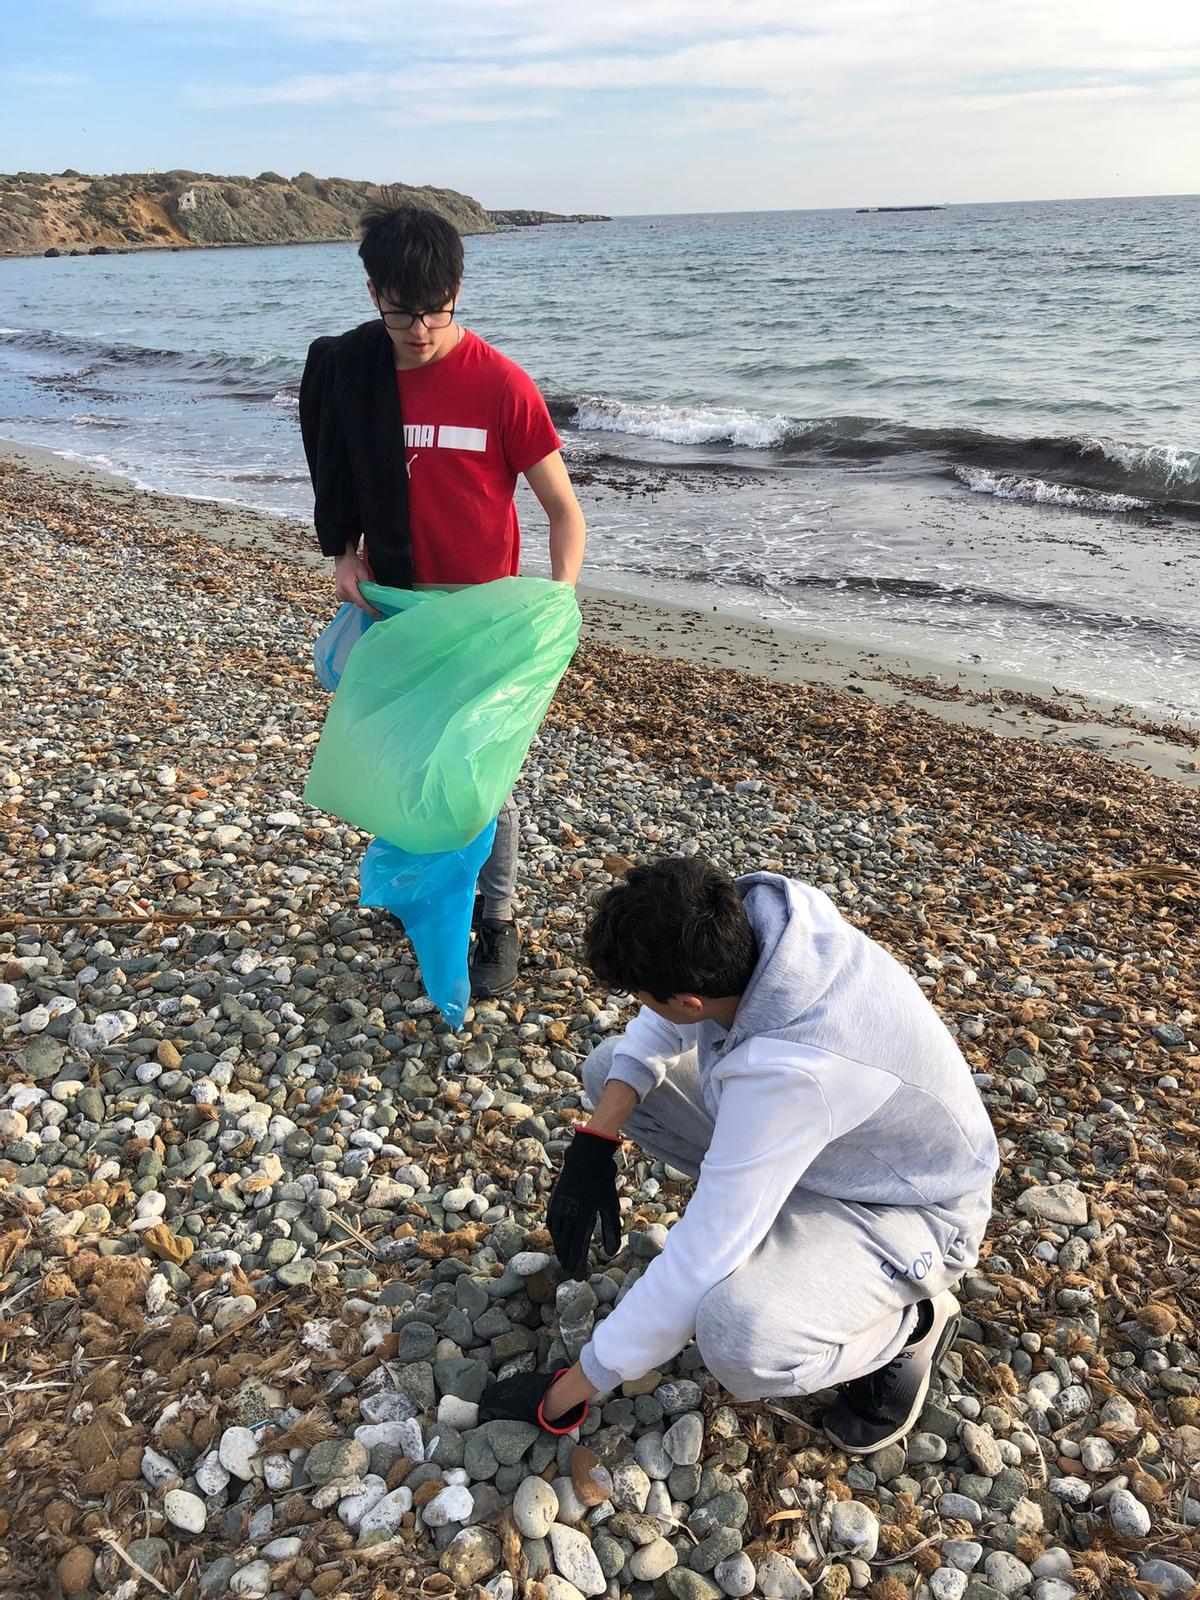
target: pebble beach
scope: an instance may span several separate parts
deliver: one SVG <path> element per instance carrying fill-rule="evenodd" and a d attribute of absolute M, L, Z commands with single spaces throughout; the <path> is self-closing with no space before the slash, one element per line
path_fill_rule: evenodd
<path fill-rule="evenodd" d="M 367 839 L 300 800 L 328 698 L 312 677 L 311 643 L 332 612 L 326 576 L 264 543 L 222 544 L 183 524 L 171 502 L 0 459 L 0 1377 L 0 1596 L 290 1600 L 420 1597 L 845 1600 L 1058 1600 L 1200 1594 L 1200 1306 L 1195 1263 L 1200 1174 L 1193 1093 L 1200 1085 L 1200 815 L 1195 788 L 1098 754 L 940 720 L 922 704 L 645 654 L 590 636 L 569 671 L 524 770 L 521 911 L 526 961 L 518 991 L 450 1029 L 424 996 L 409 948 L 389 920 L 357 907 L 357 866 Z M 626 1147 L 624 1248 L 580 1284 L 561 1280 L 544 1226 L 544 1205 L 582 1102 L 582 1061 L 631 1014 L 578 964 L 589 899 L 640 857 L 695 849 L 736 871 L 767 867 L 810 880 L 911 969 L 961 1043 L 995 1123 L 1003 1159 L 984 1258 L 960 1289 L 965 1321 L 908 1443 L 850 1462 L 816 1428 L 819 1400 L 731 1403 L 688 1348 L 672 1365 L 595 1402 L 578 1436 L 557 1440 L 519 1422 L 476 1423 L 488 1375 L 567 1362 L 661 1248 L 690 1184 Z"/>

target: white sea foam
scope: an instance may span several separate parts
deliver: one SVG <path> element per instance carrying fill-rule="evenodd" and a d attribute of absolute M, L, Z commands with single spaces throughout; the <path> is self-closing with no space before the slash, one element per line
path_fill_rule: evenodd
<path fill-rule="evenodd" d="M 573 425 L 581 429 L 624 433 L 680 445 L 726 442 L 743 448 L 767 449 L 777 446 L 795 432 L 795 424 L 785 416 L 759 414 L 735 408 L 679 407 L 662 404 L 640 404 L 597 397 L 580 401 L 572 418 Z"/>
<path fill-rule="evenodd" d="M 1132 476 L 1144 478 L 1164 487 L 1200 483 L 1200 452 L 1171 444 L 1135 445 L 1100 437 L 1090 437 L 1081 441 L 1084 453 L 1097 453 L 1120 466 Z"/>
<path fill-rule="evenodd" d="M 108 417 L 101 414 L 82 412 L 70 413 L 69 419 L 72 423 L 93 428 L 113 430 L 123 429 L 128 425 L 121 419 Z"/>
<path fill-rule="evenodd" d="M 285 409 L 298 410 L 299 404 L 299 397 L 297 392 L 293 392 L 286 389 L 281 389 L 271 396 L 272 403 Z"/>
<path fill-rule="evenodd" d="M 957 466 L 954 473 L 972 492 L 989 494 L 998 498 L 1096 511 L 1118 512 L 1145 509 L 1146 502 L 1130 495 L 1051 483 L 1035 477 L 995 473 L 985 468 Z"/>

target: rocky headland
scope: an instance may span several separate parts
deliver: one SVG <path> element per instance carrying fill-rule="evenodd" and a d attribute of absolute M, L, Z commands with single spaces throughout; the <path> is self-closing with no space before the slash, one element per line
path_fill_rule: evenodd
<path fill-rule="evenodd" d="M 589 213 L 566 214 L 524 209 L 510 210 L 493 210 L 488 213 L 497 231 L 510 231 L 514 229 L 554 224 L 602 222 L 613 220 L 609 216 Z"/>
<path fill-rule="evenodd" d="M 339 241 L 356 238 L 361 212 L 381 200 L 425 205 L 447 217 L 463 235 L 483 234 L 551 222 L 581 222 L 607 219 L 524 210 L 490 212 L 473 197 L 449 189 L 401 184 L 381 185 L 302 172 L 289 179 L 268 170 L 255 177 L 217 175 L 186 170 L 92 176 L 69 169 L 54 175 L 26 172 L 0 176 L 0 254 L 16 255 L 105 253 L 138 248 L 173 248 Z"/>

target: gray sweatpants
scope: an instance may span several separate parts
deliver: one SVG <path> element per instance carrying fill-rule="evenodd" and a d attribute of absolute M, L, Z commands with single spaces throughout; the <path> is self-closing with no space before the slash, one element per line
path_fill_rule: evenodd
<path fill-rule="evenodd" d="M 991 1210 L 990 1191 L 981 1191 L 946 1205 L 925 1207 L 871 1206 L 818 1194 L 797 1185 L 764 1240 L 744 1264 L 709 1291 L 698 1309 L 695 1338 L 706 1367 L 737 1400 L 808 1394 L 876 1371 L 900 1351 L 914 1326 L 917 1303 L 953 1285 L 975 1262 Z M 648 1154 L 695 1178 L 715 1128 L 702 1098 L 696 1052 L 672 1059 L 663 1083 L 648 1094 L 625 1122 L 623 1132 Z M 616 1043 L 606 1039 L 584 1063 L 584 1085 L 593 1105 L 602 1096 Z"/>
<path fill-rule="evenodd" d="M 514 913 L 514 900 L 517 876 L 520 813 L 511 793 L 498 815 L 493 848 L 479 875 L 478 888 L 483 897 L 483 915 L 488 918 L 511 919 Z"/>

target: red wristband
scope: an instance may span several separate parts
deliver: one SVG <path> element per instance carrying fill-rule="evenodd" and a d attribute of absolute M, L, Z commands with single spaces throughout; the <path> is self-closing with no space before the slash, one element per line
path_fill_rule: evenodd
<path fill-rule="evenodd" d="M 536 1417 L 539 1424 L 544 1430 L 554 1435 L 562 1436 L 571 1433 L 586 1420 L 589 1410 L 589 1403 L 586 1399 L 575 1411 L 574 1419 L 568 1422 L 563 1418 L 558 1419 L 556 1423 L 551 1423 L 545 1418 L 543 1410 L 546 1394 L 537 1407 Z M 564 1368 L 556 1371 L 546 1392 L 547 1396 L 554 1383 L 570 1369 Z"/>
<path fill-rule="evenodd" d="M 600 1138 L 619 1145 L 624 1142 L 619 1135 L 610 1135 L 580 1124 L 574 1124 L 572 1130 L 578 1133 L 586 1133 L 594 1137 Z"/>

